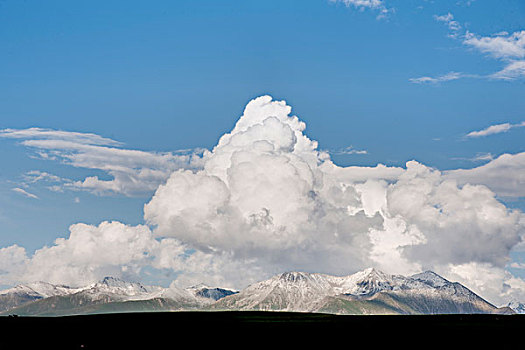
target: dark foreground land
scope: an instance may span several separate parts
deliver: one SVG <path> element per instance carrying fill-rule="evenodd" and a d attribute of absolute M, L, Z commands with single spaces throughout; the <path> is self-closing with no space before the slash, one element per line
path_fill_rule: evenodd
<path fill-rule="evenodd" d="M 0 349 L 37 349 L 41 348 L 94 349 L 102 348 L 119 349 L 129 348 L 152 349 L 201 348 L 206 345 L 221 349 L 226 345 L 232 348 L 256 348 L 268 346 L 275 348 L 303 346 L 307 345 L 325 348 L 338 345 L 347 348 L 365 344 L 374 348 L 385 347 L 421 348 L 434 347 L 455 348 L 459 345 L 482 345 L 495 344 L 504 348 L 510 345 L 513 340 L 520 339 L 525 331 L 525 315 L 432 315 L 410 316 L 346 316 L 319 314 L 272 312 L 231 312 L 170 312 L 107 314 L 57 317 L 0 317 Z"/>

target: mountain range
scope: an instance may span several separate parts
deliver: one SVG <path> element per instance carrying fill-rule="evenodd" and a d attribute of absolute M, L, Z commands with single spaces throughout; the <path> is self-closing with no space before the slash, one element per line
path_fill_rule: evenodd
<path fill-rule="evenodd" d="M 448 281 L 434 272 L 428 271 L 407 277 L 399 275 L 390 275 L 374 269 L 367 269 L 348 276 L 333 276 L 325 274 L 300 272 L 287 272 L 251 285 L 240 291 L 216 287 L 210 287 L 202 284 L 188 288 L 149 286 L 112 277 L 107 277 L 97 283 L 81 288 L 73 288 L 41 282 L 27 284 L 0 291 L 0 315 L 27 315 L 50 316 L 102 313 L 198 310 L 202 311 L 235 310 L 289 311 L 340 314 L 421 314 L 490 313 L 523 313 L 525 309 L 522 304 L 513 303 L 501 308 L 496 307 L 461 284 Z"/>

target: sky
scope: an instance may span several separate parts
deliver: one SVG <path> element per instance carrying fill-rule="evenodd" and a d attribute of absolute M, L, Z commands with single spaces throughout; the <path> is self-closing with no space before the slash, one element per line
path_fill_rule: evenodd
<path fill-rule="evenodd" d="M 20 1 L 2 0 L 0 10 L 0 285 L 7 286 L 37 280 L 74 285 L 88 284 L 109 274 L 154 284 L 190 285 L 202 282 L 236 289 L 290 269 L 343 275 L 373 266 L 389 273 L 411 274 L 429 268 L 452 280 L 461 282 L 496 304 L 525 299 L 525 159 L 525 4 L 521 1 L 329 0 L 287 1 Z"/>

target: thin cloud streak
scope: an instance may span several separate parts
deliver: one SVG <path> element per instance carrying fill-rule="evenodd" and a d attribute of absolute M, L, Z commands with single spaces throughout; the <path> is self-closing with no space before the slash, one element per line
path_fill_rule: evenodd
<path fill-rule="evenodd" d="M 364 155 L 368 154 L 368 151 L 366 150 L 359 150 L 352 147 L 354 146 L 349 146 L 338 150 L 330 151 L 329 152 L 329 153 L 337 155 L 351 155 L 355 154 L 360 155 Z"/>
<path fill-rule="evenodd" d="M 430 83 L 434 84 L 437 83 L 455 80 L 466 77 L 473 77 L 475 76 L 467 75 L 462 73 L 456 72 L 450 72 L 446 74 L 441 76 L 435 77 L 424 76 L 422 77 L 409 79 L 410 82 L 419 84 Z"/>
<path fill-rule="evenodd" d="M 16 192 L 25 196 L 29 198 L 35 199 L 39 199 L 39 197 L 31 193 L 30 193 L 23 189 L 18 187 L 14 188 L 12 188 L 12 191 Z"/>
<path fill-rule="evenodd" d="M 524 127 L 525 125 L 525 121 L 520 123 L 515 124 L 505 123 L 500 124 L 492 125 L 484 129 L 477 131 L 473 131 L 467 134 L 466 137 L 469 138 L 474 138 L 483 137 L 496 134 L 508 132 L 510 130 L 514 128 Z"/>

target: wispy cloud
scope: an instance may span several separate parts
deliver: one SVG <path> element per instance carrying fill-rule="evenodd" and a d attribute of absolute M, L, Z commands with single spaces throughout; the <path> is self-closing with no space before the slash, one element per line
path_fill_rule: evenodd
<path fill-rule="evenodd" d="M 463 26 L 456 20 L 450 12 L 444 15 L 435 15 L 434 19 L 439 22 L 446 24 L 450 31 L 448 36 L 455 39 L 461 40 L 461 43 L 465 46 L 486 54 L 504 64 L 502 69 L 494 73 L 482 75 L 477 75 L 464 73 L 452 72 L 436 77 L 426 76 L 408 79 L 413 83 L 434 83 L 443 82 L 465 78 L 481 78 L 493 80 L 503 80 L 510 81 L 525 77 L 525 30 L 518 31 L 510 33 L 503 31 L 487 36 L 483 36 L 477 35 L 468 31 L 463 31 Z"/>
<path fill-rule="evenodd" d="M 449 81 L 456 80 L 466 76 L 466 75 L 463 74 L 458 72 L 450 72 L 448 73 L 440 76 L 434 77 L 425 76 L 417 78 L 412 78 L 408 80 L 412 82 L 413 83 L 422 84 L 427 83 L 431 83 L 431 84 Z"/>
<path fill-rule="evenodd" d="M 491 161 L 495 158 L 494 157 L 491 153 L 478 153 L 473 159 L 472 157 L 472 161 Z"/>
<path fill-rule="evenodd" d="M 478 153 L 473 157 L 469 157 L 471 158 L 465 157 L 456 157 L 450 158 L 453 160 L 458 160 L 475 162 L 490 161 L 491 161 L 495 158 L 494 157 L 491 153 Z"/>
<path fill-rule="evenodd" d="M 505 68 L 499 71 L 488 76 L 491 78 L 499 80 L 513 80 L 517 79 L 521 77 L 525 77 L 525 60 L 520 60 L 516 61 L 510 61 Z"/>
<path fill-rule="evenodd" d="M 23 189 L 18 187 L 14 188 L 12 188 L 12 191 L 16 192 L 25 196 L 29 198 L 38 199 L 39 199 L 39 197 L 31 193 L 30 193 Z"/>
<path fill-rule="evenodd" d="M 26 183 L 30 184 L 31 183 L 36 183 L 42 181 L 60 183 L 58 182 L 63 182 L 66 180 L 65 179 L 47 172 L 43 172 L 38 170 L 33 170 L 24 174 L 23 177 Z"/>
<path fill-rule="evenodd" d="M 516 269 L 525 269 L 525 263 L 522 263 L 514 262 L 510 264 L 509 267 Z"/>
<path fill-rule="evenodd" d="M 89 176 L 81 180 L 73 180 L 38 170 L 34 170 L 23 175 L 25 184 L 41 182 L 56 183 L 50 187 L 53 191 L 73 190 L 83 190 L 99 194 L 119 194 L 130 196 L 148 194 L 154 191 L 173 171 L 183 168 L 194 169 L 198 167 L 201 157 L 198 153 L 203 150 L 193 150 L 189 152 L 150 152 L 121 148 L 122 143 L 96 134 L 62 131 L 38 128 L 31 128 L 22 130 L 8 129 L 0 130 L 0 137 L 7 138 L 22 139 L 21 144 L 34 150 L 34 157 L 63 163 L 74 167 L 102 171 L 110 176 L 110 180 L 104 180 L 96 176 Z"/>
<path fill-rule="evenodd" d="M 57 140 L 73 142 L 79 144 L 106 146 L 119 146 L 123 143 L 91 133 L 84 133 L 67 131 L 55 130 L 50 129 L 33 127 L 34 128 L 20 129 L 6 129 L 0 130 L 0 137 L 6 138 L 23 139 L 33 139 L 35 138 L 45 140 Z"/>
<path fill-rule="evenodd" d="M 361 155 L 368 154 L 367 150 L 360 150 L 356 149 L 352 146 L 347 146 L 349 147 L 342 148 L 337 150 L 331 151 L 328 153 L 339 155 L 349 155 L 356 154 Z"/>
<path fill-rule="evenodd" d="M 466 137 L 470 138 L 474 138 L 487 136 L 506 132 L 514 128 L 523 127 L 525 126 L 525 121 L 520 123 L 515 124 L 505 123 L 500 124 L 492 125 L 484 129 L 477 131 L 473 131 L 467 134 Z"/>
<path fill-rule="evenodd" d="M 501 32 L 491 36 L 478 36 L 467 31 L 463 43 L 468 46 L 475 48 L 483 53 L 487 53 L 496 58 L 509 59 L 519 59 L 525 57 L 525 29 L 511 34 L 505 32 Z"/>
<path fill-rule="evenodd" d="M 356 8 L 360 10 L 370 9 L 379 11 L 379 14 L 377 16 L 378 19 L 385 18 L 389 13 L 393 11 L 393 9 L 387 7 L 384 1 L 380 0 L 330 0 L 331 2 L 338 3 L 342 3 L 348 7 L 352 7 Z"/>
<path fill-rule="evenodd" d="M 458 34 L 462 27 L 455 19 L 454 21 L 454 17 L 450 12 L 445 15 L 434 15 L 434 18 L 436 21 L 445 23 L 451 31 L 451 34 L 448 35 L 452 37 L 457 37 Z"/>

